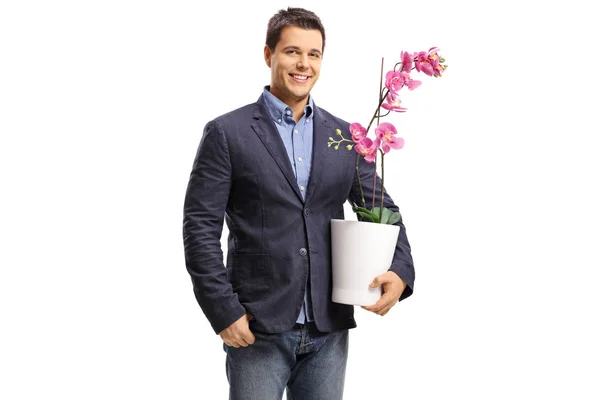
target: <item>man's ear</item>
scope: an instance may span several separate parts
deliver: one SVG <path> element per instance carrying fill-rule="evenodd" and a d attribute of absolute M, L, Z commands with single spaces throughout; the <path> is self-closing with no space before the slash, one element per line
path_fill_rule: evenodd
<path fill-rule="evenodd" d="M 269 68 L 271 68 L 271 56 L 272 54 L 270 49 L 268 45 L 265 45 L 264 50 L 264 58 L 266 63 Z"/>

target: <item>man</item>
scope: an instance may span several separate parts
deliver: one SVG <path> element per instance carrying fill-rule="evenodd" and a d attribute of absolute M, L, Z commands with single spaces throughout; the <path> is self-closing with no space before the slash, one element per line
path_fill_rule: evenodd
<path fill-rule="evenodd" d="M 314 13 L 300 8 L 288 8 L 277 13 L 269 20 L 264 56 L 267 65 L 271 70 L 271 83 L 256 102 L 214 119 L 207 124 L 195 159 L 185 199 L 183 232 L 187 268 L 191 276 L 196 298 L 215 331 L 223 339 L 231 399 L 258 400 L 281 399 L 286 386 L 288 397 L 297 400 L 333 400 L 342 398 L 348 347 L 348 329 L 356 327 L 352 306 L 333 303 L 331 297 L 330 219 L 344 219 L 343 205 L 348 199 L 358 202 L 360 195 L 355 169 L 356 153 L 327 147 L 328 138 L 339 128 L 348 133 L 349 124 L 316 106 L 310 93 L 319 76 L 325 41 L 325 32 L 320 20 Z M 396 253 L 390 271 L 375 278 L 372 287 L 383 285 L 384 294 L 376 304 L 364 308 L 384 316 L 394 304 L 412 294 L 414 271 L 404 225 L 399 221 L 400 231 Z M 224 217 L 229 229 L 227 260 L 225 269 L 220 242 Z M 360 160 L 360 172 L 363 182 L 372 181 L 374 165 Z M 398 211 L 391 198 L 385 194 L 385 206 Z M 367 205 L 372 198 L 370 190 L 364 192 Z"/>

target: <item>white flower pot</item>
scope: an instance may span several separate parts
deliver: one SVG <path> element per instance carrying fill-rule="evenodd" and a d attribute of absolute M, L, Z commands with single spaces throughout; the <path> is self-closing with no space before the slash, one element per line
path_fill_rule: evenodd
<path fill-rule="evenodd" d="M 370 288 L 369 286 L 375 277 L 386 272 L 390 268 L 393 258 L 399 232 L 399 226 L 358 221 L 353 221 L 333 219 L 331 223 L 332 249 L 332 276 L 333 282 L 332 301 L 336 303 L 364 306 L 375 304 L 382 295 L 382 287 Z"/>

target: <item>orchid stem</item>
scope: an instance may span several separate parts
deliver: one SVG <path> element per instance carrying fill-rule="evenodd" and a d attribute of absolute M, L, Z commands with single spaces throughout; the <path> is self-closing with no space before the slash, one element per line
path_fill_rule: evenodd
<path fill-rule="evenodd" d="M 356 162 L 356 169 L 358 182 L 361 196 L 362 203 L 364 208 L 366 208 L 366 205 L 363 190 L 360 177 L 359 164 L 359 162 L 361 155 L 357 153 Z"/>
<path fill-rule="evenodd" d="M 390 90 L 386 88 L 386 89 L 382 96 L 380 101 L 379 102 L 377 109 L 374 114 L 366 130 L 368 132 L 373 122 L 377 116 L 380 108 L 383 102 L 389 91 Z"/>
<path fill-rule="evenodd" d="M 371 211 L 374 212 L 375 205 L 376 183 L 377 173 L 376 169 L 377 165 L 377 156 L 376 156 L 373 162 L 374 166 L 373 181 L 373 188 L 372 203 L 372 207 Z"/>
<path fill-rule="evenodd" d="M 377 122 L 378 126 L 380 122 L 381 105 L 383 101 L 382 91 L 383 93 L 382 87 L 383 71 L 384 63 L 384 59 L 382 56 L 381 63 L 380 81 L 379 96 L 379 102 L 380 106 L 377 110 Z"/>
<path fill-rule="evenodd" d="M 381 195 L 380 211 L 379 218 L 380 222 L 382 221 L 382 217 L 384 204 L 384 158 L 385 154 L 384 152 L 380 150 L 381 154 L 381 190 L 380 197 Z"/>
<path fill-rule="evenodd" d="M 383 85 L 382 83 L 383 79 L 384 57 L 382 57 L 381 62 L 380 81 L 380 85 L 378 93 L 379 97 L 379 105 L 367 129 L 367 133 L 375 117 L 377 117 L 377 124 L 379 125 L 381 109 L 381 105 L 385 97 L 383 94 Z M 376 182 L 377 174 L 377 159 L 374 160 L 373 186 L 372 207 L 372 211 L 374 211 L 375 207 Z M 379 219 L 381 222 L 381 211 Z"/>

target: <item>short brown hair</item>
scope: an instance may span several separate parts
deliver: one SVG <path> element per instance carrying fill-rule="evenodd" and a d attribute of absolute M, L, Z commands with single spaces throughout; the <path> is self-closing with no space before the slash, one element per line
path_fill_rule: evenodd
<path fill-rule="evenodd" d="M 272 16 L 268 23 L 268 26 L 266 38 L 266 44 L 272 52 L 275 48 L 280 39 L 281 31 L 288 26 L 296 26 L 305 29 L 314 29 L 319 30 L 322 36 L 323 45 L 321 50 L 324 51 L 325 43 L 325 30 L 319 18 L 315 13 L 302 8 L 296 8 L 288 7 L 287 10 L 282 9 Z"/>

